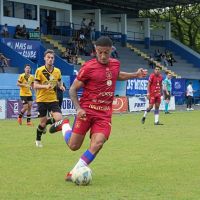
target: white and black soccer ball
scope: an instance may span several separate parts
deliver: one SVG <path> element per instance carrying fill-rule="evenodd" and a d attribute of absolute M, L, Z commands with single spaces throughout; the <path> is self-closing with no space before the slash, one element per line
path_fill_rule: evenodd
<path fill-rule="evenodd" d="M 72 176 L 72 181 L 77 185 L 87 185 L 91 183 L 92 179 L 92 172 L 90 168 L 86 166 L 82 166 L 84 167 L 80 167 L 73 171 Z"/>

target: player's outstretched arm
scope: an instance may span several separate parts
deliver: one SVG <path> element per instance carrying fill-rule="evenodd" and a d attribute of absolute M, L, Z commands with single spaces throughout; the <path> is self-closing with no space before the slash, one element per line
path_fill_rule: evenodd
<path fill-rule="evenodd" d="M 126 80 L 134 78 L 143 78 L 147 76 L 148 72 L 148 70 L 141 68 L 140 68 L 135 72 L 131 73 L 125 72 L 120 71 L 118 76 L 118 80 Z"/>
<path fill-rule="evenodd" d="M 74 105 L 77 112 L 77 116 L 80 118 L 85 119 L 86 115 L 85 109 L 84 111 L 80 106 L 77 94 L 77 91 L 84 86 L 84 83 L 83 82 L 76 79 L 75 79 L 73 83 L 70 88 L 69 93 L 71 99 Z"/>

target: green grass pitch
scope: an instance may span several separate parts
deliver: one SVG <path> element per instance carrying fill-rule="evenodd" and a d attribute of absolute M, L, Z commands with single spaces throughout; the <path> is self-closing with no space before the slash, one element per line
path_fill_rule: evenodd
<path fill-rule="evenodd" d="M 192 112 L 175 112 L 170 115 L 160 114 L 160 121 L 164 123 L 164 126 L 154 126 L 154 117 L 152 112 L 147 117 L 146 123 L 143 126 L 140 121 L 143 113 L 135 113 L 119 115 L 114 115 L 113 120 L 112 133 L 110 138 L 94 161 L 90 166 L 93 172 L 93 182 L 88 186 L 78 186 L 64 181 L 64 176 L 68 170 L 70 170 L 77 161 L 82 153 L 86 150 L 89 144 L 88 134 L 81 149 L 75 152 L 70 151 L 64 143 L 61 133 L 43 135 L 43 148 L 36 148 L 34 143 L 36 128 L 38 123 L 38 119 L 33 120 L 35 127 L 28 127 L 25 125 L 19 126 L 15 120 L 0 120 L 0 200 L 61 200 L 65 199 L 70 200 L 200 200 L 200 112 L 200 111 L 194 111 Z"/>

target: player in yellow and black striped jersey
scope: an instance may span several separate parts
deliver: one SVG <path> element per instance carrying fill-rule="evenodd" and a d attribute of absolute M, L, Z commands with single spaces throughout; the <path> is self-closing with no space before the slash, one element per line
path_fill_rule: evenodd
<path fill-rule="evenodd" d="M 23 105 L 23 107 L 19 114 L 18 118 L 18 122 L 21 126 L 22 124 L 22 118 L 25 112 L 27 111 L 27 125 L 32 125 L 31 120 L 31 110 L 33 98 L 32 97 L 32 91 L 34 80 L 34 76 L 30 74 L 31 70 L 31 66 L 28 64 L 26 64 L 24 70 L 25 72 L 20 75 L 17 82 L 17 86 L 21 87 L 20 88 L 20 97 L 22 101 Z"/>
<path fill-rule="evenodd" d="M 51 113 L 54 120 L 54 122 L 58 121 L 62 119 L 61 109 L 60 109 L 57 97 L 57 87 L 59 87 L 62 91 L 66 91 L 65 90 L 61 81 L 61 74 L 60 70 L 53 65 L 54 63 L 55 55 L 53 50 L 47 49 L 44 54 L 45 65 L 38 68 L 35 73 L 34 89 L 36 89 L 36 101 L 38 105 L 38 110 L 40 119 L 40 123 L 37 129 L 36 142 L 36 146 L 38 147 L 42 147 L 41 139 L 42 133 L 44 133 L 45 132 L 48 118 L 47 117 L 48 112 Z"/>

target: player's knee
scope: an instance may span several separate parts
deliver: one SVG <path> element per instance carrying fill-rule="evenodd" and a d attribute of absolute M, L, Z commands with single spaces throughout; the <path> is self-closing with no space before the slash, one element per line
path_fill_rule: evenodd
<path fill-rule="evenodd" d="M 41 128 L 42 126 L 45 130 L 46 126 L 46 122 L 41 122 L 40 124 Z"/>
<path fill-rule="evenodd" d="M 79 150 L 81 145 L 77 144 L 73 144 L 69 143 L 68 145 L 71 150 L 74 151 Z"/>
<path fill-rule="evenodd" d="M 26 111 L 28 108 L 28 104 L 27 103 L 23 105 L 23 107 Z"/>

